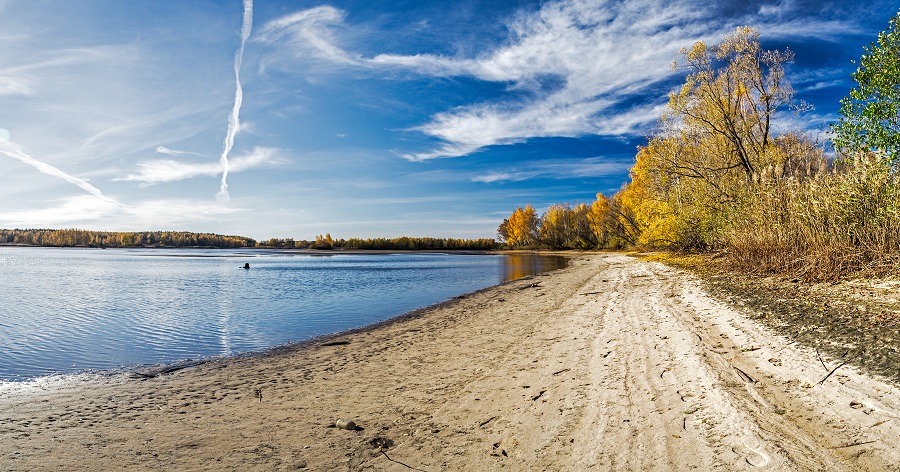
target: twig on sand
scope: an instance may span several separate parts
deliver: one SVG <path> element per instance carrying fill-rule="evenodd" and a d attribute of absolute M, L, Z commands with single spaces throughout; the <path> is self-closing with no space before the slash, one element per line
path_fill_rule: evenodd
<path fill-rule="evenodd" d="M 407 468 L 421 472 L 428 472 L 393 459 L 386 454 L 385 450 L 393 446 L 394 442 L 387 438 L 377 437 L 372 439 L 369 443 L 386 457 L 390 461 L 401 465 Z"/>
<path fill-rule="evenodd" d="M 739 368 L 733 365 L 732 366 L 733 368 L 737 373 L 741 379 L 748 383 L 754 384 L 757 383 L 757 380 Z"/>
<path fill-rule="evenodd" d="M 832 449 L 836 449 L 853 447 L 862 445 L 871 444 L 877 442 L 874 440 L 869 440 L 871 441 L 867 441 L 855 442 L 839 446 L 834 446 L 830 448 Z"/>
<path fill-rule="evenodd" d="M 554 376 L 565 372 L 570 371 L 570 369 L 568 368 L 566 368 L 559 371 L 553 373 Z"/>
<path fill-rule="evenodd" d="M 822 379 L 817 384 L 821 385 L 837 370 L 841 367 L 845 365 L 859 356 L 853 356 L 840 364 L 833 369 Z"/>
<path fill-rule="evenodd" d="M 384 450 L 385 449 L 381 449 L 380 452 L 390 461 L 399 464 L 412 470 L 414 470 L 422 472 L 428 472 L 423 470 L 393 459 L 388 456 Z"/>
<path fill-rule="evenodd" d="M 827 372 L 827 370 L 829 370 L 827 366 L 821 356 L 818 349 L 815 350 L 818 359 Z"/>
<path fill-rule="evenodd" d="M 497 418 L 497 416 L 494 416 L 484 421 L 479 424 L 480 427 L 483 427 Z"/>

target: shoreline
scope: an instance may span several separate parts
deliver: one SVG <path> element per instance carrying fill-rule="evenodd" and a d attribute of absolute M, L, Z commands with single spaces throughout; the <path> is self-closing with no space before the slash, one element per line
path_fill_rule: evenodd
<path fill-rule="evenodd" d="M 403 470 L 447 471 L 462 470 L 724 470 L 889 470 L 900 461 L 900 389 L 846 366 L 827 378 L 814 353 L 776 335 L 702 291 L 699 281 L 675 269 L 617 254 L 599 253 L 574 256 L 568 268 L 479 290 L 381 323 L 257 355 L 222 359 L 144 379 L 117 376 L 79 384 L 45 385 L 0 394 L 0 468 L 11 471 L 52 470 Z M 359 427 L 356 431 L 331 427 L 337 419 L 353 420 Z M 833 368 L 841 360 L 823 358 Z"/>

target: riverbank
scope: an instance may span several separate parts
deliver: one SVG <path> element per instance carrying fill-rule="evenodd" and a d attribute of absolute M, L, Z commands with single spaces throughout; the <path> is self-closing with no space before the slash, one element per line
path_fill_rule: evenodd
<path fill-rule="evenodd" d="M 812 351 L 797 346 L 705 294 L 697 280 L 675 269 L 617 254 L 587 254 L 574 258 L 569 268 L 476 292 L 377 326 L 255 356 L 229 358 L 158 375 L 97 378 L 77 382 L 53 381 L 8 386 L 0 390 L 0 470 L 427 470 L 688 470 L 755 470 L 893 470 L 900 461 L 900 392 L 896 387 L 845 366 L 828 373 Z M 327 427 L 339 418 L 354 420 L 359 431 Z M 841 360 L 824 357 L 822 363 L 833 369 Z"/>

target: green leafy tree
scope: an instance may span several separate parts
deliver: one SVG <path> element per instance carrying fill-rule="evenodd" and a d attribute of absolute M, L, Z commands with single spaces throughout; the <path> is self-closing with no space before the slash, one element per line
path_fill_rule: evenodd
<path fill-rule="evenodd" d="M 883 152 L 886 158 L 893 163 L 900 161 L 900 11 L 889 21 L 889 28 L 878 35 L 877 43 L 872 43 L 864 49 L 864 53 L 859 61 L 859 68 L 851 75 L 857 84 L 845 98 L 841 100 L 841 118 L 834 126 L 835 135 L 834 139 L 835 147 L 845 153 L 877 151 Z"/>

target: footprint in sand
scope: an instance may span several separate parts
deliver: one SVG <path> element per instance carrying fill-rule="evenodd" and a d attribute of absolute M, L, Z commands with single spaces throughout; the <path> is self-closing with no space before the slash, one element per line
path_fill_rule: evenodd
<path fill-rule="evenodd" d="M 732 447 L 733 452 L 743 457 L 746 461 L 746 462 L 755 467 L 763 467 L 767 465 L 769 461 L 769 457 L 764 453 L 762 448 L 755 448 L 744 444 Z"/>

